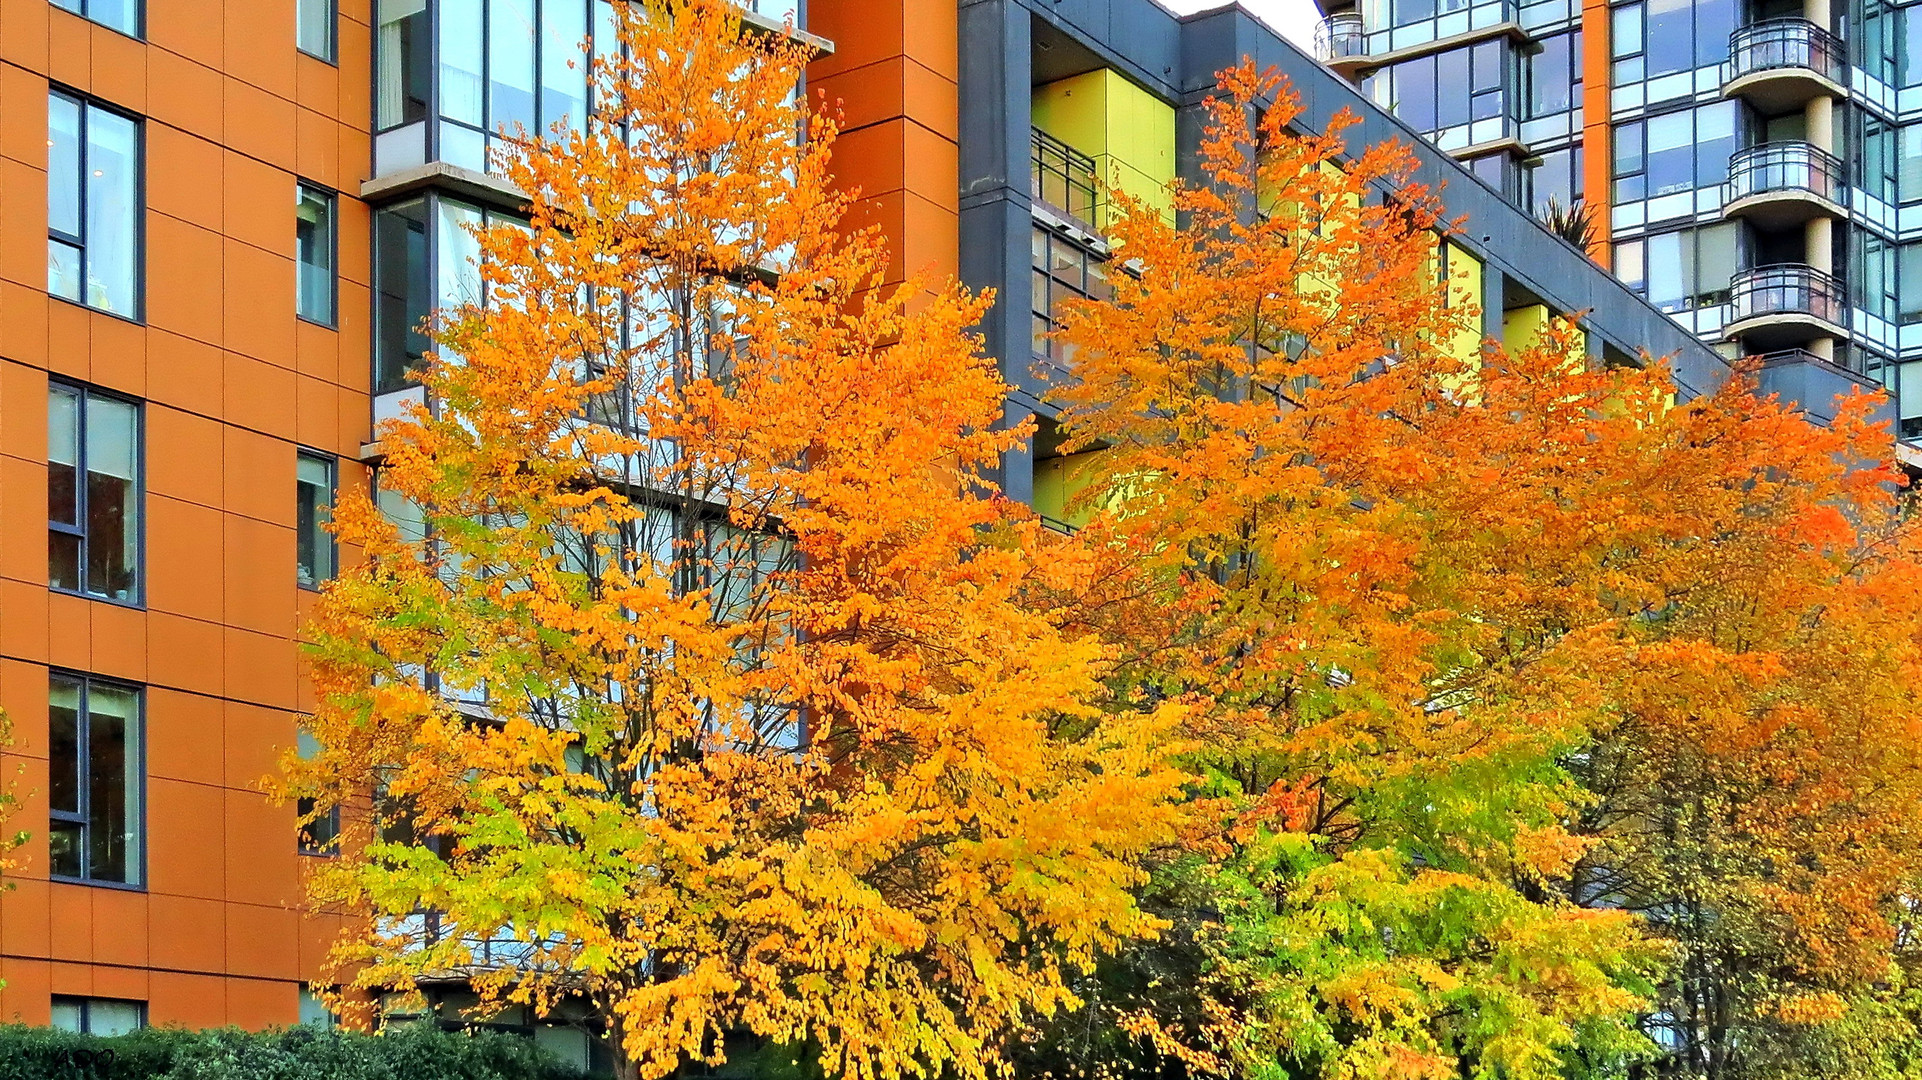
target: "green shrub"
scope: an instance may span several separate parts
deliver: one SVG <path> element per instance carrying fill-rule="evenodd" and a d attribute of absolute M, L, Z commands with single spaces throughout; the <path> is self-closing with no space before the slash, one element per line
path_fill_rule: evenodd
<path fill-rule="evenodd" d="M 101 1037 L 20 1026 L 0 1026 L 0 1080 L 575 1080 L 578 1074 L 549 1058 L 529 1039 L 508 1034 L 445 1032 L 423 1024 L 393 1026 L 378 1035 L 300 1027 L 253 1033 L 230 1029 L 194 1031 L 166 1028 L 144 1030 L 118 1037 Z"/>

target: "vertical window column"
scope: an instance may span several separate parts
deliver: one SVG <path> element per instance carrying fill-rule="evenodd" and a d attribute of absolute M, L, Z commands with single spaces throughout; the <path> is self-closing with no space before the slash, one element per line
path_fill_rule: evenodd
<path fill-rule="evenodd" d="M 49 95 L 48 290 L 52 295 L 128 318 L 139 318 L 139 254 L 141 230 L 140 139 L 138 122 L 57 89 Z"/>
<path fill-rule="evenodd" d="M 54 878 L 138 886 L 143 882 L 144 858 L 143 788 L 144 772 L 143 731 L 139 692 L 135 689 L 57 672 L 51 676 L 49 692 L 49 865 Z"/>
<path fill-rule="evenodd" d="M 328 326 L 334 325 L 337 289 L 335 267 L 337 245 L 335 219 L 335 197 L 332 193 L 308 184 L 297 184 L 296 200 L 297 312 L 302 319 Z"/>
<path fill-rule="evenodd" d="M 53 589 L 135 604 L 140 597 L 141 469 L 139 408 L 136 404 L 81 387 L 52 383 L 49 387 L 48 497 L 49 507 L 49 584 Z"/>
<path fill-rule="evenodd" d="M 297 581 L 301 587 L 314 589 L 335 575 L 337 559 L 335 538 L 324 528 L 330 519 L 336 487 L 336 467 L 333 458 L 301 450 L 297 460 L 297 494 L 296 517 L 297 545 Z"/>

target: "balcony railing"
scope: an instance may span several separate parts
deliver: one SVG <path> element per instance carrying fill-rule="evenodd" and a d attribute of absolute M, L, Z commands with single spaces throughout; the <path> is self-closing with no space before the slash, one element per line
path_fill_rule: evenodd
<path fill-rule="evenodd" d="M 1803 264 L 1777 264 L 1740 271 L 1731 280 L 1732 324 L 1747 319 L 1776 314 L 1802 314 L 1837 325 L 1843 323 L 1846 299 L 1840 280 L 1828 273 Z"/>
<path fill-rule="evenodd" d="M 1747 75 L 1770 70 L 1795 69 L 1806 70 L 1839 85 L 1843 83 L 1847 56 L 1843 44 L 1835 35 L 1805 19 L 1791 17 L 1766 20 L 1736 29 L 1730 37 L 1730 55 L 1723 67 L 1723 80 L 1725 84 Z"/>
<path fill-rule="evenodd" d="M 1092 225 L 1096 223 L 1099 193 L 1097 166 L 1094 158 L 1037 128 L 1031 130 L 1031 197 L 1082 222 Z"/>
<path fill-rule="evenodd" d="M 1865 375 L 1845 362 L 1823 358 L 1806 349 L 1794 348 L 1766 352 L 1755 357 L 1761 369 L 1803 364 L 1826 370 L 1830 369 L 1867 380 Z"/>
<path fill-rule="evenodd" d="M 1326 63 L 1367 56 L 1368 52 L 1364 25 L 1359 12 L 1338 12 L 1325 18 L 1317 25 L 1314 42 L 1317 57 Z"/>
<path fill-rule="evenodd" d="M 1731 156 L 1729 178 L 1724 193 L 1725 205 L 1750 196 L 1767 193 L 1801 191 L 1839 204 L 1844 181 L 1843 163 L 1837 157 L 1807 142 L 1786 141 L 1766 143 L 1741 150 Z"/>

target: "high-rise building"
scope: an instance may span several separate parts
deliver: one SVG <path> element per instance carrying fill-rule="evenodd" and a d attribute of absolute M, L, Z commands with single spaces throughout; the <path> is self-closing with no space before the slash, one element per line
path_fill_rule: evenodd
<path fill-rule="evenodd" d="M 1374 102 L 1463 162 L 1483 183 L 1540 216 L 1580 200 L 1590 210 L 1594 254 L 1636 292 L 1726 356 L 1761 355 L 1779 384 L 1888 386 L 1903 438 L 1922 436 L 1922 212 L 1922 128 L 1922 14 L 1881 0 L 1324 0 L 1319 55 Z"/>
<path fill-rule="evenodd" d="M 0 766 L 24 770 L 26 866 L 0 901 L 0 1019 L 112 1032 L 143 1023 L 251 1027 L 324 1019 L 303 984 L 318 977 L 336 921 L 300 911 L 301 877 L 327 836 L 296 836 L 294 808 L 270 806 L 256 784 L 296 742 L 295 717 L 312 702 L 298 659 L 302 620 L 337 560 L 323 523 L 335 491 L 378 468 L 373 425 L 419 391 L 404 376 L 425 349 L 420 320 L 439 305 L 475 295 L 467 224 L 520 213 L 520 197 L 487 170 L 491 132 L 578 116 L 588 97 L 573 45 L 607 32 L 608 0 L 0 0 L 0 698 L 19 739 Z M 1059 518 L 1067 483 L 1043 378 L 1068 362 L 1044 336 L 1065 297 L 1100 294 L 1109 271 L 1103 181 L 1147 195 L 1192 170 L 1205 97 L 1219 71 L 1248 56 L 1292 75 L 1312 124 L 1354 107 L 1361 143 L 1412 133 L 1238 7 L 1180 18 L 1147 0 L 757 0 L 753 17 L 768 32 L 793 19 L 826 49 L 809 75 L 845 112 L 837 168 L 893 242 L 895 277 L 928 268 L 998 292 L 983 332 L 1011 385 L 1010 413 L 1040 419 L 1042 436 L 1003 470 L 1008 492 Z M 1434 148 L 1421 147 L 1421 172 L 1471 224 L 1446 242 L 1449 265 L 1466 270 L 1489 333 L 1519 344 L 1552 316 L 1581 312 L 1593 355 L 1631 363 L 1643 348 L 1671 356 L 1687 389 L 1709 388 L 1727 373 L 1724 360 L 1663 312 L 1656 274 L 1720 272 L 1702 231 L 1720 225 L 1721 203 L 1688 186 L 1688 260 L 1644 237 L 1674 199 L 1669 128 L 1638 119 L 1636 223 L 1614 229 L 1614 251 L 1638 250 L 1648 269 L 1626 286 Z M 1841 252 L 1893 233 L 1893 195 L 1874 221 L 1843 218 L 1791 154 L 1758 172 L 1743 235 L 1825 238 Z M 1522 20 L 1488 37 L 1475 7 L 1459 31 L 1496 44 L 1498 137 L 1475 127 L 1485 107 L 1471 100 L 1468 136 L 1521 166 L 1527 124 L 1514 122 Z M 1753 340 L 1815 348 L 1808 326 L 1852 332 L 1854 316 L 1751 301 L 1739 323 Z M 1836 102 L 1822 117 L 1882 116 L 1833 94 L 1837 78 L 1758 64 L 1754 95 Z M 1558 114 L 1570 194 L 1601 155 L 1570 104 Z M 1693 72 L 1687 155 L 1726 111 L 1718 75 Z M 1801 365 L 1798 397 L 1820 416 L 1829 366 Z M 500 1017 L 571 1055 L 587 1054 L 574 1034 Z M 1643 60 L 1638 88 L 1668 77 L 1665 61 Z M 1458 33 L 1437 12 L 1422 48 Z M 1803 277 L 1740 296 L 1792 296 Z M 1576 99 L 1596 117 L 1599 76 Z M 1553 186 L 1539 165 L 1530 192 Z"/>

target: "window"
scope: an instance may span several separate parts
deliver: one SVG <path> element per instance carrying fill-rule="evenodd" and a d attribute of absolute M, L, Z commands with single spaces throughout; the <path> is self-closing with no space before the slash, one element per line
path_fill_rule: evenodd
<path fill-rule="evenodd" d="M 335 538 L 325 528 L 330 518 L 336 483 L 334 458 L 300 450 L 297 459 L 297 500 L 296 513 L 298 582 L 302 587 L 315 588 L 335 575 L 337 557 Z"/>
<path fill-rule="evenodd" d="M 140 551 L 140 418 L 137 404 L 81 387 L 51 382 L 49 387 L 48 488 L 49 518 L 49 584 L 54 589 L 127 603 L 138 603 Z"/>
<path fill-rule="evenodd" d="M 1862 243 L 1855 248 L 1857 252 L 1853 293 L 1856 306 L 1877 318 L 1892 321 L 1896 319 L 1900 305 L 1897 297 L 1898 247 L 1872 233 L 1864 233 Z M 1908 265 L 1907 251 L 1903 248 L 1902 266 Z"/>
<path fill-rule="evenodd" d="M 140 0 L 53 0 L 53 5 L 125 34 L 136 37 L 140 36 Z"/>
<path fill-rule="evenodd" d="M 1578 31 L 1545 38 L 1540 43 L 1538 51 L 1526 57 L 1524 65 L 1526 117 L 1537 118 L 1579 109 L 1583 95 L 1582 34 Z"/>
<path fill-rule="evenodd" d="M 519 220 L 439 195 L 378 210 L 374 216 L 373 244 L 375 321 L 374 392 L 385 393 L 408 387 L 410 373 L 418 370 L 432 343 L 421 327 L 434 310 L 486 300 L 477 267 L 481 245 L 471 229 L 485 229 Z"/>
<path fill-rule="evenodd" d="M 143 748 L 139 691 L 135 689 L 57 672 L 51 676 L 49 700 L 49 865 L 52 876 L 75 880 L 133 885 L 141 884 L 143 868 L 142 817 Z"/>
<path fill-rule="evenodd" d="M 297 47 L 303 52 L 329 62 L 333 62 L 335 51 L 335 19 L 334 0 L 297 0 Z"/>
<path fill-rule="evenodd" d="M 1106 259 L 1086 247 L 1037 227 L 1032 234 L 1032 276 L 1033 354 L 1064 364 L 1072 358 L 1068 344 L 1047 337 L 1058 325 L 1057 318 L 1062 302 L 1076 298 L 1106 298 Z"/>
<path fill-rule="evenodd" d="M 1898 315 L 1900 323 L 1907 324 L 1922 322 L 1922 243 L 1907 243 L 1899 248 L 1899 296 Z"/>
<path fill-rule="evenodd" d="M 1646 295 L 1651 304 L 1665 312 L 1674 313 L 1728 302 L 1731 279 L 1739 266 L 1738 227 L 1733 223 L 1721 223 L 1700 228 L 1659 233 L 1616 247 L 1617 276 Z"/>
<path fill-rule="evenodd" d="M 1922 124 L 1910 124 L 1899 128 L 1864 112 L 1861 119 L 1860 156 L 1857 170 L 1857 187 L 1866 194 L 1891 204 L 1922 199 Z"/>
<path fill-rule="evenodd" d="M 1728 56 L 1728 41 L 1735 27 L 1735 0 L 1648 0 L 1615 8 L 1612 13 L 1614 82 L 1617 86 L 1722 63 Z"/>
<path fill-rule="evenodd" d="M 589 36 L 591 0 L 441 0 L 430 8 L 425 0 L 381 0 L 376 15 L 376 128 L 379 133 L 431 119 L 435 159 L 483 171 L 500 129 L 541 137 L 559 123 L 582 124 L 586 111 L 588 75 L 582 44 Z"/>
<path fill-rule="evenodd" d="M 140 231 L 139 127 L 136 121 L 56 89 L 49 96 L 48 291 L 53 295 L 131 319 L 138 317 L 138 276 Z"/>
<path fill-rule="evenodd" d="M 302 319 L 328 326 L 334 325 L 336 304 L 334 198 L 330 192 L 303 183 L 296 186 L 297 311 Z"/>
<path fill-rule="evenodd" d="M 1494 40 L 1405 61 L 1372 74 L 1366 91 L 1403 121 L 1421 132 L 1436 132 L 1503 115 L 1507 47 L 1503 41 Z"/>
<path fill-rule="evenodd" d="M 1526 169 L 1526 204 L 1539 216 L 1547 212 L 1551 200 L 1564 210 L 1583 198 L 1583 155 L 1581 145 L 1545 153 Z"/>
<path fill-rule="evenodd" d="M 1727 179 L 1729 160 L 1736 148 L 1736 103 L 1724 101 L 1693 109 L 1660 114 L 1633 123 L 1618 125 L 1614 133 L 1615 198 L 1619 202 L 1629 202 L 1721 184 Z"/>
<path fill-rule="evenodd" d="M 314 799 L 306 796 L 296 799 L 297 819 L 305 823 L 299 826 L 296 849 L 303 855 L 331 856 L 338 853 L 336 844 L 340 829 L 339 807 L 332 807 L 325 815 L 314 817 L 317 805 Z M 319 755 L 320 746 L 313 736 L 303 730 L 298 733 L 297 753 L 304 761 Z"/>
<path fill-rule="evenodd" d="M 339 1026 L 339 1018 L 328 1009 L 326 1001 L 306 985 L 298 990 L 298 1025 L 305 1027 L 332 1028 Z"/>
<path fill-rule="evenodd" d="M 97 998 L 56 996 L 52 998 L 51 1027 L 56 1030 L 105 1036 L 125 1035 L 146 1026 L 146 1005 L 142 1002 Z"/>

